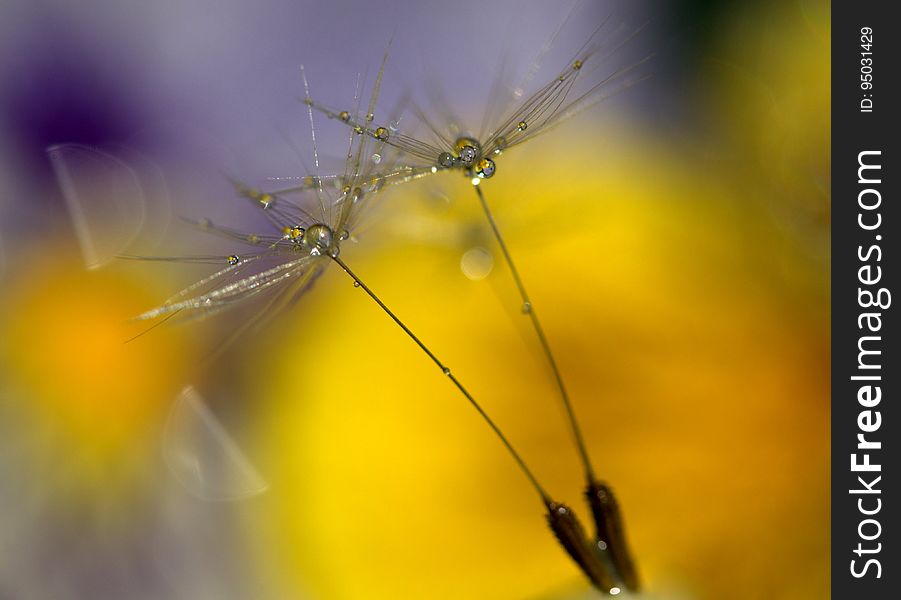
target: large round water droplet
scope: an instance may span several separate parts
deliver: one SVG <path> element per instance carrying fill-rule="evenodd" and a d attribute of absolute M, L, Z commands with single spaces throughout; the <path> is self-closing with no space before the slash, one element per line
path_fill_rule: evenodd
<path fill-rule="evenodd" d="M 476 175 L 481 178 L 489 178 L 493 176 L 496 170 L 496 166 L 493 160 L 487 158 L 483 158 L 478 164 L 476 170 Z"/>
<path fill-rule="evenodd" d="M 472 165 L 475 160 L 477 155 L 477 151 L 475 147 L 471 146 L 465 146 L 460 150 L 459 157 L 460 161 L 465 165 L 468 166 Z"/>
<path fill-rule="evenodd" d="M 302 241 L 304 246 L 310 250 L 311 254 L 318 256 L 324 252 L 331 254 L 334 249 L 334 235 L 331 229 L 327 225 L 321 224 L 315 224 L 306 229 L 303 235 Z"/>

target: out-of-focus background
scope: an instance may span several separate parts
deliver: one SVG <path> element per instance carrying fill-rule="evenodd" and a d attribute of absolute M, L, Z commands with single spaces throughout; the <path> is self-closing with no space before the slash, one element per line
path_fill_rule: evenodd
<path fill-rule="evenodd" d="M 262 221 L 232 190 L 225 175 L 253 181 L 301 175 L 313 159 L 300 65 L 316 97 L 334 106 L 351 103 L 359 73 L 371 84 L 386 45 L 393 39 L 381 107 L 411 91 L 441 98 L 475 129 L 501 65 L 520 77 L 567 12 L 556 2 L 219 2 L 11 1 L 0 7 L 0 597 L 20 599 L 285 598 L 589 598 L 588 584 L 551 537 L 533 492 L 491 434 L 437 370 L 343 274 L 333 268 L 299 303 L 209 361 L 225 334 L 254 316 L 254 307 L 201 322 L 159 327 L 126 344 L 146 326 L 128 320 L 218 267 L 105 260 L 119 251 L 159 255 L 216 253 L 223 246 L 177 219 L 202 217 L 249 229 Z M 624 7 L 583 2 L 547 54 L 551 77 L 611 10 L 627 29 L 651 22 L 615 60 L 625 66 L 651 53 L 650 78 L 499 158 L 497 176 L 483 184 L 555 349 L 598 470 L 617 490 L 649 599 L 828 598 L 829 572 L 829 2 L 682 1 Z M 341 254 L 481 399 L 553 495 L 586 517 L 579 464 L 546 366 L 468 184 L 458 175 L 444 174 L 392 190 Z M 323 164 L 343 152 L 344 129 L 317 121 Z"/>

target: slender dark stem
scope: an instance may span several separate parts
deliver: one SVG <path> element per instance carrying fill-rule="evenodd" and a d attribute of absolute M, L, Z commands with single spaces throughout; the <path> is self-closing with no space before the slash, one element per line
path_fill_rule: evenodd
<path fill-rule="evenodd" d="M 550 497 L 539 483 L 522 458 L 499 428 L 474 398 L 451 372 L 438 358 L 382 301 L 339 257 L 333 255 L 332 259 L 354 280 L 355 284 L 366 292 L 370 297 L 419 347 L 442 371 L 465 397 L 494 432 L 509 452 L 527 478 L 540 496 L 544 505 L 549 505 L 552 501 Z"/>
<path fill-rule="evenodd" d="M 523 310 L 529 317 L 543 351 L 553 373 L 567 416 L 589 483 L 594 483 L 596 479 L 581 430 L 576 419 L 564 382 L 551 349 L 539 320 L 534 306 L 529 297 L 523 282 L 492 213 L 479 185 L 474 186 L 481 205 L 513 278 L 523 303 Z"/>

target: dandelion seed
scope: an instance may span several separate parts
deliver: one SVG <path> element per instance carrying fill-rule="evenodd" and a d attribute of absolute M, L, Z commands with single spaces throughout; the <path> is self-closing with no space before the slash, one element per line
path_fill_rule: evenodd
<path fill-rule="evenodd" d="M 490 427 L 541 499 L 549 525 L 559 542 L 595 586 L 606 593 L 618 593 L 619 578 L 632 590 L 638 586 L 622 534 L 621 519 L 610 489 L 595 478 L 558 369 L 521 280 L 479 186 L 496 173 L 496 161 L 487 158 L 551 128 L 586 105 L 600 87 L 622 78 L 628 69 L 615 72 L 569 103 L 566 98 L 595 49 L 582 47 L 578 58 L 568 63 L 567 70 L 517 106 L 491 134 L 480 139 L 463 135 L 438 147 L 387 127 L 371 126 L 385 63 L 383 59 L 366 112 L 356 109 L 335 112 L 313 100 L 304 75 L 305 99 L 310 119 L 315 173 L 304 179 L 301 186 L 265 193 L 272 199 L 263 204 L 261 193 L 239 187 L 238 191 L 264 209 L 276 233 L 248 234 L 210 225 L 207 229 L 238 241 L 254 241 L 255 251 L 226 256 L 226 267 L 177 293 L 163 304 L 140 315 L 138 319 L 151 319 L 167 315 L 206 316 L 252 299 L 268 298 L 268 303 L 260 315 L 271 314 L 295 301 L 323 269 L 334 262 L 352 279 L 354 287 L 362 289 L 435 364 Z M 551 498 L 506 436 L 454 374 L 372 290 L 350 268 L 340 256 L 341 243 L 349 237 L 368 201 L 386 186 L 402 183 L 446 169 L 457 169 L 470 179 L 513 277 L 546 356 L 553 369 L 583 459 L 589 483 L 589 499 L 598 529 L 610 551 L 611 572 L 595 541 L 590 541 L 572 511 Z M 322 185 L 313 116 L 315 110 L 350 127 L 349 146 L 344 173 L 331 176 L 336 185 L 335 192 Z M 372 170 L 388 147 L 396 154 L 380 172 Z M 302 196 L 301 202 L 288 199 L 295 194 Z M 401 163 L 398 156 L 412 159 Z M 158 258 L 154 260 L 192 260 Z"/>
<path fill-rule="evenodd" d="M 619 513 L 609 511 L 600 498 L 613 493 L 596 476 L 561 373 L 540 321 L 480 185 L 483 179 L 494 177 L 498 165 L 488 156 L 498 156 L 504 151 L 549 130 L 582 111 L 638 83 L 644 76 L 632 76 L 651 56 L 624 67 L 616 68 L 589 83 L 588 90 L 574 93 L 576 83 L 588 78 L 638 34 L 643 26 L 615 43 L 609 51 L 603 52 L 599 40 L 601 31 L 609 24 L 606 19 L 559 73 L 525 100 L 524 85 L 516 87 L 513 96 L 516 103 L 487 136 L 460 136 L 453 140 L 446 139 L 422 111 L 416 111 L 419 118 L 435 136 L 440 146 L 401 132 L 383 141 L 407 157 L 414 166 L 419 160 L 431 167 L 429 173 L 458 168 L 470 181 L 517 288 L 522 302 L 522 311 L 529 319 L 554 378 L 585 473 L 586 493 L 595 520 L 597 540 L 605 542 L 611 549 L 611 558 L 618 575 L 629 589 L 636 590 L 639 585 L 636 571 L 627 546 Z M 555 529 L 562 544 L 599 588 L 611 593 L 611 587 L 596 577 L 578 556 L 586 549 L 581 542 L 568 545 Z M 357 134 L 365 133 L 377 138 L 381 127 L 371 130 L 367 125 L 350 118 L 346 121 Z M 332 117 L 334 111 L 315 101 L 309 107 Z M 550 42 L 541 51 L 527 77 L 527 81 L 537 72 L 541 57 L 549 46 Z M 459 130 L 455 125 L 449 131 Z"/>
<path fill-rule="evenodd" d="M 124 251 L 135 240 L 145 221 L 145 196 L 139 178 L 133 169 L 121 159 L 100 149 L 76 144 L 63 144 L 47 148 L 47 154 L 54 171 L 71 218 L 86 266 L 91 270 L 102 266 Z"/>
<path fill-rule="evenodd" d="M 190 493 L 198 498 L 209 501 L 229 501 L 255 496 L 266 491 L 268 485 L 206 405 L 202 397 L 194 387 L 187 386 L 179 394 L 169 415 L 164 432 L 163 451 L 164 460 L 178 482 Z"/>

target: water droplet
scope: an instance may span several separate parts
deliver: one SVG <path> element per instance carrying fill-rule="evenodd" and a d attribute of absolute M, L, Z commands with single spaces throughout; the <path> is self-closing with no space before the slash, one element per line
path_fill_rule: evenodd
<path fill-rule="evenodd" d="M 349 231 L 345 229 L 341 233 L 339 237 L 339 240 L 344 241 L 348 239 L 349 239 L 350 235 Z"/>
<path fill-rule="evenodd" d="M 355 125 L 353 129 L 354 133 L 355 133 L 359 135 L 363 133 L 363 127 L 359 125 Z"/>
<path fill-rule="evenodd" d="M 386 141 L 389 137 L 388 130 L 384 127 L 377 127 L 374 133 L 376 138 L 382 141 Z"/>
<path fill-rule="evenodd" d="M 367 122 L 372 122 L 374 118 L 374 114 L 370 112 L 370 113 L 367 114 L 366 119 Z"/>
<path fill-rule="evenodd" d="M 441 370 L 443 370 L 443 372 L 446 376 L 450 376 L 451 375 L 451 371 L 449 368 L 445 367 Z"/>
<path fill-rule="evenodd" d="M 524 302 L 521 307 L 523 315 L 524 314 L 530 314 L 532 310 L 532 305 L 528 302 Z"/>
<path fill-rule="evenodd" d="M 520 121 L 517 127 L 518 131 L 523 131 L 527 129 L 528 125 L 525 121 Z"/>
<path fill-rule="evenodd" d="M 360 282 L 355 280 L 353 283 L 353 285 L 355 288 L 359 288 L 360 286 Z"/>
<path fill-rule="evenodd" d="M 598 540 L 597 542 L 597 546 L 600 550 L 605 551 L 608 547 L 606 543 L 602 540 Z"/>
<path fill-rule="evenodd" d="M 480 185 L 481 181 L 481 178 L 477 177 L 475 177 L 471 179 L 471 183 L 473 186 L 477 186 Z"/>
<path fill-rule="evenodd" d="M 438 157 L 438 164 L 443 167 L 448 168 L 453 167 L 455 163 L 455 160 L 452 154 L 448 152 L 442 152 Z"/>
<path fill-rule="evenodd" d="M 475 160 L 477 155 L 477 151 L 475 147 L 471 146 L 464 146 L 459 153 L 459 158 L 462 163 L 467 166 L 471 165 Z"/>
<path fill-rule="evenodd" d="M 380 154 L 378 153 L 373 153 L 371 157 L 371 161 L 375 164 L 379 164 L 380 163 L 382 158 Z"/>
<path fill-rule="evenodd" d="M 388 128 L 392 133 L 396 133 L 399 129 L 399 121 L 395 120 L 390 122 Z"/>
<path fill-rule="evenodd" d="M 227 260 L 228 264 L 232 266 L 237 265 L 240 261 L 240 257 L 236 255 L 231 255 L 226 258 L 228 259 Z"/>
<path fill-rule="evenodd" d="M 344 122 L 345 122 L 349 121 L 350 115 L 348 111 L 341 111 L 339 114 L 339 119 Z"/>
<path fill-rule="evenodd" d="M 621 589 L 618 587 L 612 587 L 609 592 L 611 596 L 612 595 L 617 595 L 621 593 Z"/>
<path fill-rule="evenodd" d="M 476 170 L 476 175 L 481 178 L 489 178 L 493 176 L 496 170 L 496 166 L 493 160 L 488 158 L 484 158 L 478 162 Z"/>
<path fill-rule="evenodd" d="M 320 256 L 323 252 L 327 252 L 333 256 L 338 256 L 334 253 L 336 249 L 334 242 L 334 235 L 331 229 L 327 225 L 319 223 L 310 226 L 303 235 L 302 242 L 305 247 L 309 249 L 312 256 Z"/>
<path fill-rule="evenodd" d="M 581 60 L 576 60 L 573 64 L 572 68 L 574 69 L 572 70 L 579 70 L 581 69 L 583 65 L 583 61 Z"/>

